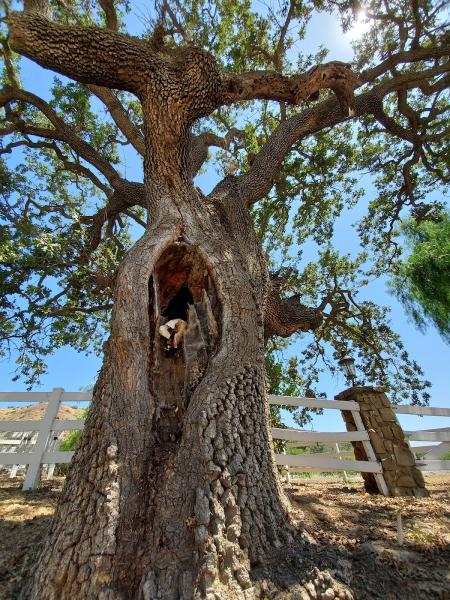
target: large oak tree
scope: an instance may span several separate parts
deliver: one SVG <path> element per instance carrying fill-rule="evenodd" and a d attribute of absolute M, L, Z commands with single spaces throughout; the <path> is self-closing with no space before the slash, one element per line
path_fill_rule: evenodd
<path fill-rule="evenodd" d="M 120 10 L 128 7 L 111 1 L 62 3 L 29 0 L 18 13 L 5 3 L 8 36 L 2 40 L 5 68 L 1 90 L 3 154 L 22 152 L 23 165 L 10 171 L 2 162 L 2 211 L 4 255 L 2 321 L 5 341 L 22 341 L 22 369 L 32 382 L 52 344 L 70 343 L 85 348 L 112 308 L 110 331 L 89 417 L 44 549 L 24 598 L 131 598 L 252 597 L 252 568 L 270 549 L 292 541 L 292 528 L 272 460 L 265 374 L 265 349 L 300 330 L 318 332 L 304 359 L 314 362 L 324 351 L 323 342 L 332 342 L 336 353 L 357 346 L 363 371 L 396 387 L 407 384 L 417 400 L 426 383 L 383 320 L 382 309 L 356 300 L 357 273 L 385 273 L 399 256 L 394 227 L 408 206 L 417 220 L 431 219 L 437 208 L 428 194 L 447 181 L 445 139 L 450 45 L 442 15 L 444 5 L 432 2 L 372 2 L 366 11 L 374 27 L 359 45 L 355 64 L 321 63 L 325 55 L 296 57 L 293 29 L 301 34 L 314 9 L 336 9 L 347 27 L 357 6 L 339 2 L 305 4 L 293 1 L 258 16 L 247 3 L 159 3 L 149 35 L 138 38 L 124 34 Z M 362 241 L 374 253 L 368 269 L 365 253 L 354 260 L 336 255 L 328 246 L 333 223 L 345 204 L 357 201 L 356 172 L 371 172 L 378 190 L 360 227 Z M 15 52 L 76 82 L 55 79 L 49 100 L 22 87 Z M 291 233 L 314 236 L 323 246 L 319 260 L 301 272 L 286 267 Z M 228 174 L 206 195 L 194 185 L 194 178 L 207 160 L 209 147 L 216 147 Z M 143 160 L 144 183 L 128 180 L 120 173 L 118 147 L 128 143 Z M 133 221 L 143 228 L 142 238 L 131 245 L 126 224 Z M 267 362 L 273 381 L 281 376 L 272 358 Z M 100 103 L 109 111 L 107 120 L 93 113 Z M 290 205 L 301 195 L 292 227 Z M 311 308 L 300 302 L 300 295 L 318 300 Z"/>

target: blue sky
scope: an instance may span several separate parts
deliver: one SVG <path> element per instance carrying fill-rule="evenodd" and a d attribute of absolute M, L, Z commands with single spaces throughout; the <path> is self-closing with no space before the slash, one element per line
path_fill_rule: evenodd
<path fill-rule="evenodd" d="M 449 382 L 450 352 L 448 347 L 432 327 L 423 335 L 408 321 L 401 306 L 387 291 L 384 279 L 372 283 L 361 292 L 361 299 L 371 299 L 380 304 L 388 304 L 392 309 L 391 318 L 394 328 L 401 336 L 410 355 L 423 367 L 426 377 L 433 383 L 430 406 L 450 406 Z M 101 365 L 101 359 L 92 355 L 86 356 L 68 348 L 57 351 L 49 360 L 48 373 L 44 375 L 38 389 L 47 390 L 56 387 L 63 387 L 69 391 L 75 391 L 95 380 Z M 330 15 L 321 15 L 313 18 L 306 37 L 300 46 L 303 50 L 314 52 L 321 43 L 330 49 L 329 60 L 350 60 L 352 56 L 350 41 L 352 35 L 363 35 L 365 26 L 361 23 L 350 34 L 343 34 L 336 19 Z M 24 60 L 23 81 L 26 88 L 48 98 L 48 87 L 53 77 L 52 73 L 36 66 L 28 60 Z M 351 225 L 349 219 L 341 221 L 336 229 L 335 242 L 340 251 L 354 253 L 358 250 L 356 234 L 349 235 Z M 0 361 L 0 391 L 25 391 L 24 383 L 11 381 L 15 367 L 13 354 L 10 360 Z M 418 429 L 449 426 L 449 419 L 434 417 L 423 418 L 403 416 L 400 421 L 407 429 Z M 329 431 L 344 429 L 338 411 L 325 411 L 324 415 L 314 419 L 312 425 L 316 430 Z M 131 31 L 136 32 L 143 29 L 150 9 L 142 2 L 133 1 L 129 22 Z M 330 399 L 346 386 L 343 376 L 335 377 L 325 374 L 321 381 L 321 387 Z M 141 178 L 141 168 L 131 153 L 124 155 L 125 162 L 124 175 L 131 179 Z M 211 170 L 200 178 L 202 187 L 211 188 L 215 178 Z M 292 354 L 301 350 L 300 341 L 291 350 Z"/>

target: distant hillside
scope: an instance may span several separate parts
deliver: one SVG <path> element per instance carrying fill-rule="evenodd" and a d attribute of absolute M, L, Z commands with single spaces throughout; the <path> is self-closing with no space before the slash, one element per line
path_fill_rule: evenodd
<path fill-rule="evenodd" d="M 0 408 L 0 420 L 39 420 L 43 418 L 47 405 L 46 401 L 18 407 L 12 407 Z M 57 416 L 58 419 L 77 419 L 82 417 L 83 413 L 83 409 L 65 404 L 61 404 Z"/>

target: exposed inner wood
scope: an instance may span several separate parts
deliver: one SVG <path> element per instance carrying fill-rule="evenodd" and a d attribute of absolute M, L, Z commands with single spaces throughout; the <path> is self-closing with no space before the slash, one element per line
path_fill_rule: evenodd
<path fill-rule="evenodd" d="M 196 249 L 184 243 L 178 243 L 169 247 L 156 263 L 149 287 L 149 313 L 150 335 L 149 382 L 156 405 L 153 422 L 153 429 L 157 432 L 159 449 L 158 454 L 163 460 L 157 461 L 162 474 L 172 454 L 176 452 L 178 442 L 182 434 L 186 410 L 192 391 L 200 380 L 217 343 L 219 332 L 220 309 L 212 280 L 200 255 Z M 174 326 L 163 329 L 167 322 Z M 215 305 L 212 309 L 211 299 Z"/>
<path fill-rule="evenodd" d="M 189 364 L 191 368 L 195 368 L 196 355 L 201 354 L 209 355 L 217 342 L 219 333 L 220 309 L 212 279 L 204 263 L 196 249 L 184 243 L 177 243 L 166 250 L 155 266 L 154 275 L 151 279 L 151 285 L 150 316 L 152 338 L 159 341 L 156 346 L 165 345 L 165 357 L 173 356 L 177 351 L 180 356 L 182 347 L 184 364 Z M 161 326 L 170 322 L 170 327 L 165 329 L 162 336 L 164 340 L 156 334 L 161 333 Z M 190 374 L 185 373 L 187 379 Z M 182 342 L 182 338 L 188 342 Z"/>

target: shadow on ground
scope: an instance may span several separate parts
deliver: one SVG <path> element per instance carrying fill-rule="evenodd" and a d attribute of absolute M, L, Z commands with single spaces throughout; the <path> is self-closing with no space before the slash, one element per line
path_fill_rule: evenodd
<path fill-rule="evenodd" d="M 291 545 L 280 548 L 253 569 L 252 577 L 257 597 L 267 600 L 326 600 L 330 598 L 353 598 L 360 600 L 450 600 L 450 583 L 448 578 L 450 561 L 450 475 L 428 479 L 428 486 L 432 493 L 428 499 L 374 497 L 365 494 L 360 483 L 346 485 L 317 481 L 286 484 L 285 489 L 291 501 L 297 532 Z M 0 599 L 16 600 L 23 580 L 31 568 L 50 523 L 58 495 L 62 488 L 63 478 L 43 483 L 38 491 L 22 493 L 20 481 L 0 477 Z M 399 511 L 402 515 L 405 543 L 398 546 L 396 524 Z"/>

